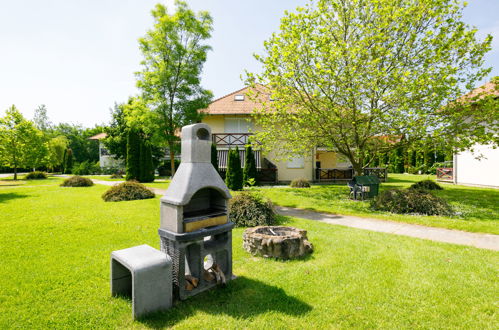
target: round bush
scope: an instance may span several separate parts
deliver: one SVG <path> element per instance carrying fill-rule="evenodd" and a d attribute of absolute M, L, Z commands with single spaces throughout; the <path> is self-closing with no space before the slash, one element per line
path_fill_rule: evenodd
<path fill-rule="evenodd" d="M 86 187 L 93 186 L 93 182 L 90 179 L 79 176 L 72 176 L 72 177 L 65 179 L 61 185 L 59 186 L 66 187 Z"/>
<path fill-rule="evenodd" d="M 110 178 L 112 179 L 116 179 L 123 178 L 123 175 L 119 173 L 115 173 L 111 175 Z"/>
<path fill-rule="evenodd" d="M 408 188 L 410 189 L 429 190 L 443 190 L 443 189 L 439 184 L 434 181 L 430 180 L 424 180 L 416 183 L 415 183 Z"/>
<path fill-rule="evenodd" d="M 309 182 L 308 180 L 303 178 L 298 178 L 300 179 L 295 179 L 291 182 L 290 186 L 294 188 L 309 188 L 310 186 Z"/>
<path fill-rule="evenodd" d="M 403 190 L 397 189 L 390 189 L 383 192 L 371 202 L 372 204 L 372 208 L 376 210 L 386 211 L 394 213 L 405 214 L 438 215 L 452 215 L 452 210 L 448 203 L 443 199 L 434 195 L 427 191 L 412 189 Z"/>
<path fill-rule="evenodd" d="M 263 198 L 257 195 L 246 192 L 242 192 L 232 198 L 229 204 L 229 219 L 239 227 L 248 227 L 268 225 L 274 225 L 276 216 L 271 201 Z"/>
<path fill-rule="evenodd" d="M 37 171 L 33 171 L 35 172 L 31 172 L 25 175 L 24 179 L 28 180 L 35 179 L 47 179 L 47 175 L 45 172 Z"/>
<path fill-rule="evenodd" d="M 142 184 L 137 182 L 133 182 L 127 181 L 112 187 L 102 195 L 103 200 L 107 202 L 127 201 L 132 200 L 137 200 L 153 198 L 156 197 L 154 193 Z"/>

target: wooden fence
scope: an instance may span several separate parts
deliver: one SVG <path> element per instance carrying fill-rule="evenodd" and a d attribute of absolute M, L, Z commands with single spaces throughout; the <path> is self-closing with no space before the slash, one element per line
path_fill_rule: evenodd
<path fill-rule="evenodd" d="M 437 180 L 440 181 L 447 181 L 452 182 L 454 179 L 454 173 L 453 168 L 437 168 L 436 170 Z"/>

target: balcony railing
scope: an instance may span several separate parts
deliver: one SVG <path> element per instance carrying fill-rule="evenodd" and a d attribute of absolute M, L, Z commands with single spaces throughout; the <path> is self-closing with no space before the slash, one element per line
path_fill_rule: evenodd
<path fill-rule="evenodd" d="M 445 181 L 452 182 L 454 177 L 454 173 L 453 168 L 437 168 L 436 170 L 437 180 L 440 181 Z"/>
<path fill-rule="evenodd" d="M 212 136 L 213 143 L 218 146 L 224 147 L 239 146 L 244 146 L 250 143 L 249 137 L 253 135 L 252 133 L 213 133 Z"/>

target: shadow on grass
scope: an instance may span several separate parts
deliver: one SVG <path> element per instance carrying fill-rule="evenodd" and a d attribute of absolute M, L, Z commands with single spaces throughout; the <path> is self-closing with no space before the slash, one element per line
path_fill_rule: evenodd
<path fill-rule="evenodd" d="M 176 306 L 168 311 L 150 315 L 149 317 L 138 320 L 142 325 L 152 328 L 172 327 L 177 323 L 190 317 L 198 311 L 213 315 L 227 315 L 233 318 L 240 319 L 247 319 L 266 312 L 273 311 L 284 314 L 294 316 L 302 315 L 311 311 L 312 307 L 298 299 L 287 295 L 283 289 L 272 286 L 256 280 L 244 277 L 239 277 L 229 283 L 226 288 L 217 288 L 176 304 Z"/>
<path fill-rule="evenodd" d="M 23 194 L 15 193 L 0 193 L 0 203 L 6 202 L 6 201 L 14 199 L 30 197 L 31 196 Z"/>

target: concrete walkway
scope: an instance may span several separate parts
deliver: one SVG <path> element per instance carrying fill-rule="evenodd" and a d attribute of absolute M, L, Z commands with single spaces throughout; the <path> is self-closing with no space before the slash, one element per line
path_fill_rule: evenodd
<path fill-rule="evenodd" d="M 463 245 L 492 250 L 499 251 L 499 235 L 474 233 L 419 225 L 368 218 L 330 214 L 300 209 L 276 206 L 277 213 L 281 215 L 323 222 L 331 224 L 378 232 L 393 234 L 418 238 L 441 242 Z M 111 186 L 121 183 L 123 181 L 103 181 L 93 179 L 94 183 Z M 164 195 L 167 189 L 154 188 L 150 188 L 155 194 Z"/>
<path fill-rule="evenodd" d="M 433 227 L 428 227 L 419 225 L 360 217 L 329 214 L 299 209 L 276 206 L 277 212 L 282 215 L 324 222 L 331 224 L 345 226 L 360 229 L 406 236 L 448 243 L 471 246 L 490 250 L 499 251 L 499 235 L 474 233 Z"/>

